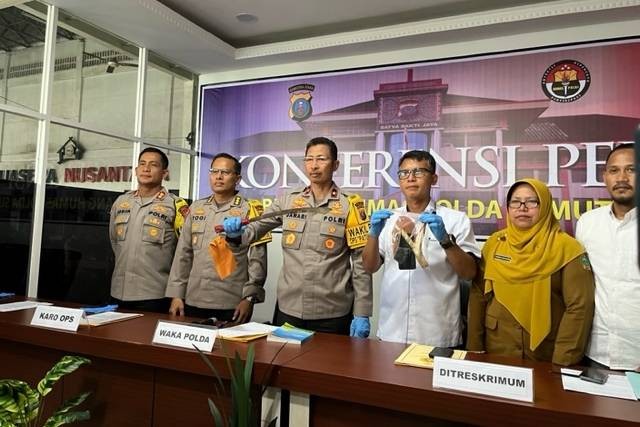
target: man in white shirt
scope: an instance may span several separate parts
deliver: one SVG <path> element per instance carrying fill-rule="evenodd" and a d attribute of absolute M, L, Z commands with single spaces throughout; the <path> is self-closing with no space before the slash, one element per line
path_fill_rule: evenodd
<path fill-rule="evenodd" d="M 612 199 L 612 204 L 585 212 L 578 221 L 575 236 L 585 247 L 589 257 L 595 278 L 596 289 L 595 300 L 595 311 L 590 342 L 587 349 L 587 358 L 612 369 L 640 370 L 640 269 L 638 265 L 637 224 L 637 210 L 634 203 L 635 189 L 635 165 L 633 144 L 622 144 L 615 147 L 608 156 L 603 174 L 604 182 Z"/>
<path fill-rule="evenodd" d="M 462 325 L 460 309 L 460 280 L 474 278 L 477 269 L 476 260 L 480 255 L 469 219 L 464 213 L 436 205 L 430 194 L 431 186 L 437 183 L 436 161 L 427 151 L 413 150 L 404 154 L 400 160 L 398 173 L 400 188 L 405 198 L 406 205 L 396 210 L 381 209 L 372 214 L 368 240 L 363 253 L 363 264 L 366 271 L 373 273 L 385 264 L 381 287 L 379 318 L 377 335 L 381 340 L 406 343 L 413 342 L 443 347 L 455 347 L 462 343 Z"/>

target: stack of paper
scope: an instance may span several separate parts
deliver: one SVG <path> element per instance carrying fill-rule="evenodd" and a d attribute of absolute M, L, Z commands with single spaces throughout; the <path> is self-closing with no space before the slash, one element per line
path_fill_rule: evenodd
<path fill-rule="evenodd" d="M 276 326 L 268 325 L 255 322 L 251 322 L 227 328 L 220 329 L 217 336 L 223 339 L 232 341 L 243 342 L 248 342 L 266 336 L 277 328 Z"/>
<path fill-rule="evenodd" d="M 51 305 L 53 304 L 48 302 L 28 301 L 21 301 L 17 302 L 0 304 L 0 312 L 4 312 L 17 311 L 21 310 L 34 308 L 40 305 Z"/>
<path fill-rule="evenodd" d="M 422 345 L 412 342 L 394 362 L 394 364 L 408 366 L 433 369 L 433 359 L 429 358 L 429 353 L 433 350 L 434 346 Z M 467 352 L 460 350 L 455 350 L 451 358 L 456 359 L 465 359 Z"/>
<path fill-rule="evenodd" d="M 287 323 L 284 324 L 284 325 L 274 330 L 271 334 L 267 336 L 267 341 L 276 342 L 280 342 L 296 344 L 300 344 L 308 339 L 314 335 L 314 331 L 307 330 L 295 327 Z"/>
<path fill-rule="evenodd" d="M 81 321 L 80 326 L 99 326 L 111 323 L 127 320 L 138 317 L 143 316 L 143 314 L 139 313 L 127 313 L 115 312 L 112 311 L 108 312 L 104 312 L 86 316 L 85 321 Z"/>

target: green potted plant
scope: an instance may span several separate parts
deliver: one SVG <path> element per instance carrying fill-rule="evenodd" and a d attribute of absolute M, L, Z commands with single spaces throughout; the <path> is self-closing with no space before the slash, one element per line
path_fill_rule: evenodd
<path fill-rule="evenodd" d="M 238 351 L 235 351 L 233 359 L 228 355 L 222 343 L 222 348 L 225 355 L 228 371 L 230 376 L 231 406 L 231 414 L 226 415 L 224 409 L 220 410 L 210 397 L 207 401 L 216 427 L 252 427 L 257 425 L 256 411 L 254 409 L 251 394 L 251 388 L 255 350 L 253 344 L 249 344 L 245 361 L 243 361 Z M 196 347 L 201 358 L 214 374 L 215 378 L 214 383 L 216 394 L 219 398 L 223 398 L 225 388 L 222 379 L 209 359 Z M 269 423 L 269 427 L 276 426 L 276 418 Z M 266 387 L 261 385 L 260 396 L 264 393 Z M 277 357 L 279 350 L 273 358 Z"/>
<path fill-rule="evenodd" d="M 65 356 L 52 367 L 38 384 L 36 389 L 31 388 L 26 382 L 13 379 L 0 379 L 0 427 L 11 427 L 15 426 L 34 427 L 39 425 L 44 404 L 44 398 L 52 389 L 54 384 L 63 376 L 74 371 L 82 365 L 90 363 L 89 359 L 78 356 Z M 72 409 L 79 405 L 89 396 L 91 392 L 86 392 L 68 400 L 50 417 L 44 422 L 43 427 L 54 427 L 78 421 L 90 419 L 90 411 L 72 411 Z"/>

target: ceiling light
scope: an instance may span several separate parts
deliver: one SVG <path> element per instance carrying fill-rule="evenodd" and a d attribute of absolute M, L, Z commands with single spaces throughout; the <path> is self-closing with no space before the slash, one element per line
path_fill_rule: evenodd
<path fill-rule="evenodd" d="M 248 13 L 240 13 L 236 15 L 236 19 L 240 22 L 247 23 L 256 22 L 258 19 L 258 17 L 252 14 Z"/>

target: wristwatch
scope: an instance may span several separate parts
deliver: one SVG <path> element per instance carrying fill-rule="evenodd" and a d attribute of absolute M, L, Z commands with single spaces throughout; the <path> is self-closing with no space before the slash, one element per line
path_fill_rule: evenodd
<path fill-rule="evenodd" d="M 258 297 L 256 295 L 253 295 L 245 297 L 245 301 L 246 300 L 253 305 L 254 304 L 255 304 L 260 301 L 258 301 Z"/>
<path fill-rule="evenodd" d="M 452 234 L 448 234 L 445 239 L 445 240 L 439 242 L 440 246 L 444 249 L 448 249 L 452 247 L 456 244 L 456 239 L 454 235 Z"/>

